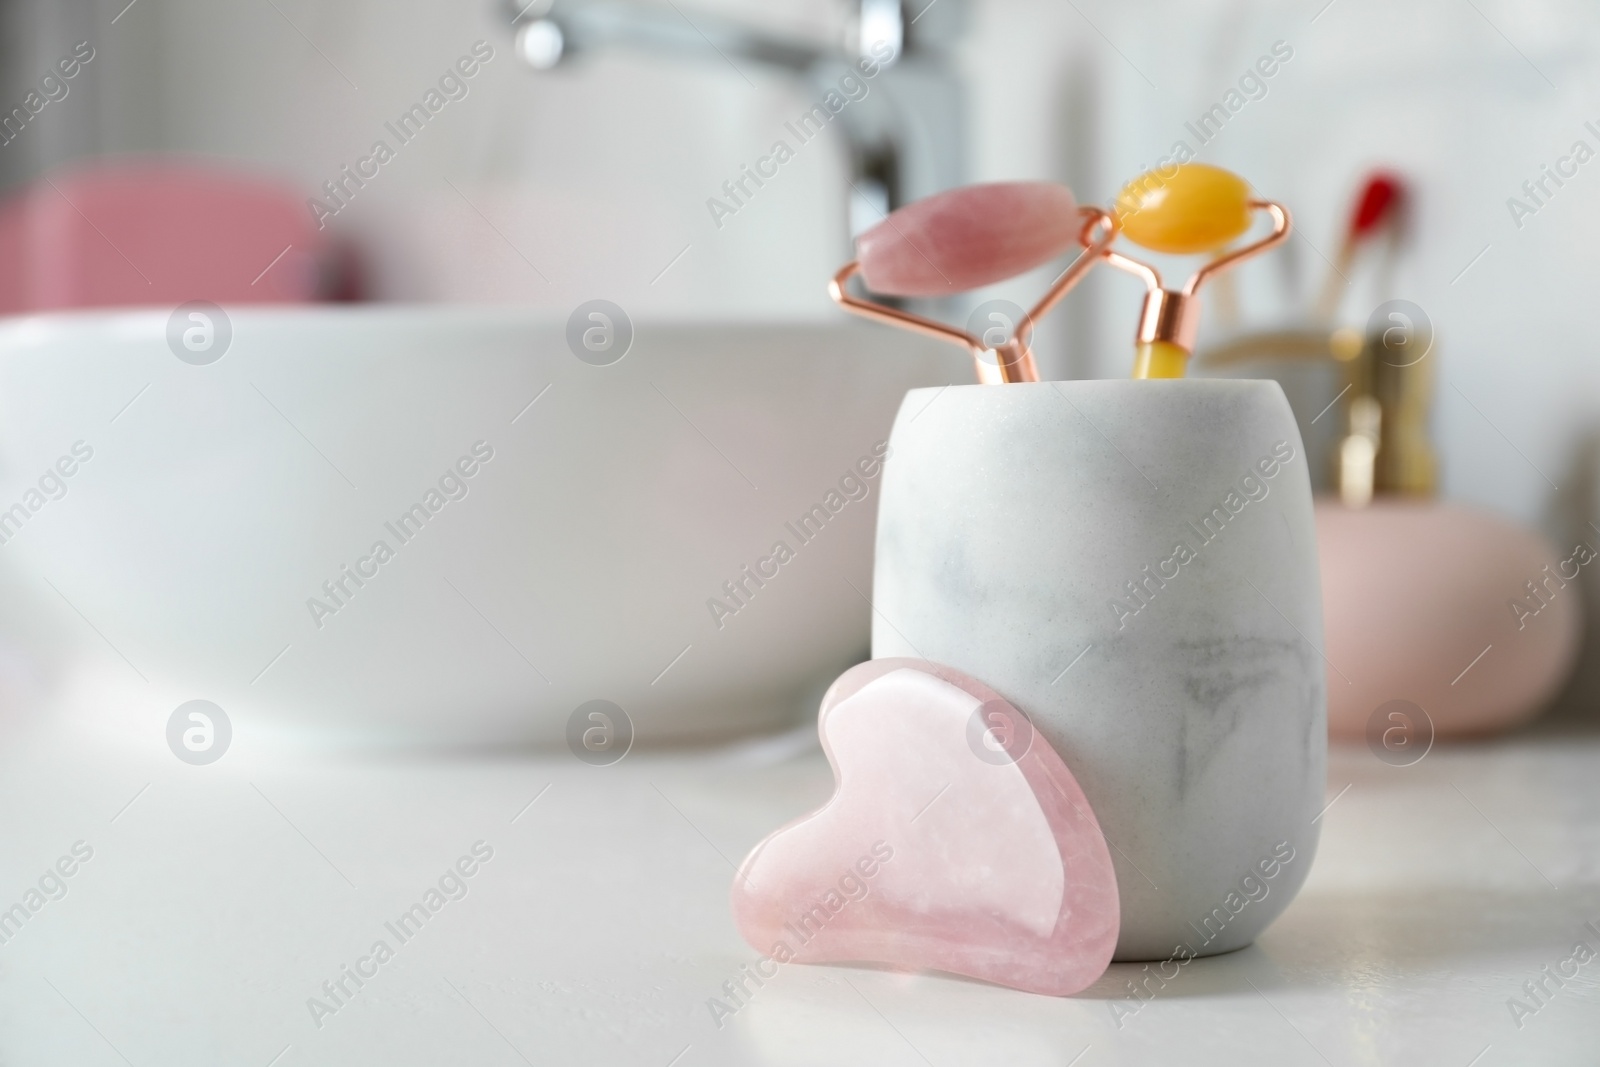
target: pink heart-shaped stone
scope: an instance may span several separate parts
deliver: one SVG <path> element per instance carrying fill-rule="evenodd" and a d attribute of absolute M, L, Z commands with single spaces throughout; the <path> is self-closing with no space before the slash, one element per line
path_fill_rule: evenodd
<path fill-rule="evenodd" d="M 859 665 L 840 677 L 824 697 L 818 731 L 837 780 L 835 794 L 822 808 L 772 833 L 747 856 L 732 889 L 732 911 L 741 934 L 752 947 L 779 962 L 859 961 L 949 972 L 1048 995 L 1072 995 L 1097 980 L 1111 960 L 1119 932 L 1120 910 L 1115 876 L 1105 841 L 1084 794 L 1059 756 L 1016 709 L 987 687 L 951 668 L 915 659 L 881 659 Z"/>

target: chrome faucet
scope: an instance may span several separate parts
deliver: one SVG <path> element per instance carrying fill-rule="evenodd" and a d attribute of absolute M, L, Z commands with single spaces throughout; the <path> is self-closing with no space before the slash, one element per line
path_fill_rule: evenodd
<path fill-rule="evenodd" d="M 526 65 L 545 71 L 585 53 L 612 47 L 627 47 L 710 62 L 746 61 L 790 73 L 819 99 L 877 45 L 879 55 L 891 49 L 867 96 L 838 112 L 850 166 L 849 220 L 852 236 L 880 221 L 892 209 L 963 182 L 965 169 L 964 98 L 949 47 L 960 31 L 966 0 L 854 0 L 850 24 L 842 42 L 830 44 L 779 36 L 747 23 L 670 4 L 630 0 L 502 0 L 515 30 L 516 54 Z"/>

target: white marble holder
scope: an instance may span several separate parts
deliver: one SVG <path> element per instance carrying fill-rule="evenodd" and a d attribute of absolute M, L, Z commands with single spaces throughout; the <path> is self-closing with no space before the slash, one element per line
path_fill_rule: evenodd
<path fill-rule="evenodd" d="M 907 394 L 895 423 L 881 491 L 874 585 L 873 656 L 915 656 L 947 664 L 988 683 L 1028 715 L 1082 784 L 1110 845 L 1119 885 L 1122 920 L 1116 960 L 1162 960 L 1230 951 L 1249 944 L 1289 903 L 1312 863 L 1326 777 L 1326 698 L 1321 605 L 1311 493 L 1303 446 L 1289 406 L 1275 381 L 1214 380 L 1086 381 L 917 389 Z"/>

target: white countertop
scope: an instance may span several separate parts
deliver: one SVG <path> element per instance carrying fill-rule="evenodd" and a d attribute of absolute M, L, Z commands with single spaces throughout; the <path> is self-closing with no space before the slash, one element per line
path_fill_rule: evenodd
<path fill-rule="evenodd" d="M 801 737 L 710 752 L 633 753 L 615 767 L 589 768 L 567 755 L 384 761 L 255 755 L 239 746 L 211 767 L 185 766 L 161 746 L 35 725 L 0 717 L 0 908 L 7 908 L 79 840 L 94 853 L 0 950 L 0 1064 L 112 1065 L 580 1064 L 692 1067 L 713 1064 L 1099 1065 L 1161 1063 L 1592 1065 L 1600 1061 L 1600 957 L 1584 966 L 1518 1027 L 1507 1004 L 1583 940 L 1600 953 L 1600 880 L 1600 726 L 1554 721 L 1496 743 L 1436 747 L 1415 767 L 1389 768 L 1361 747 L 1334 748 L 1321 846 L 1305 890 L 1254 947 L 1191 964 L 1119 1028 L 1113 1009 L 1139 965 L 1116 965 L 1085 994 L 1057 1000 L 952 978 L 852 967 L 786 966 L 719 1030 L 705 1003 L 755 955 L 735 934 L 726 903 L 733 865 L 769 829 L 823 801 L 832 787 L 826 763 Z M 385 929 L 478 840 L 494 849 L 451 900 L 403 945 Z M 319 1028 L 306 1002 L 383 938 L 395 951 Z"/>

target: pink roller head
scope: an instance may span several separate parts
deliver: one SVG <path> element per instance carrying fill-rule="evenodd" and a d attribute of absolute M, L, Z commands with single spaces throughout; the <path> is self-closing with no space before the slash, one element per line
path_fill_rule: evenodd
<path fill-rule="evenodd" d="M 973 185 L 943 192 L 903 207 L 857 238 L 857 255 L 865 285 L 875 293 L 899 296 L 949 296 L 1011 277 L 1051 260 L 1076 244 L 1081 226 L 1073 193 L 1063 185 L 1043 182 L 1008 182 Z"/>

